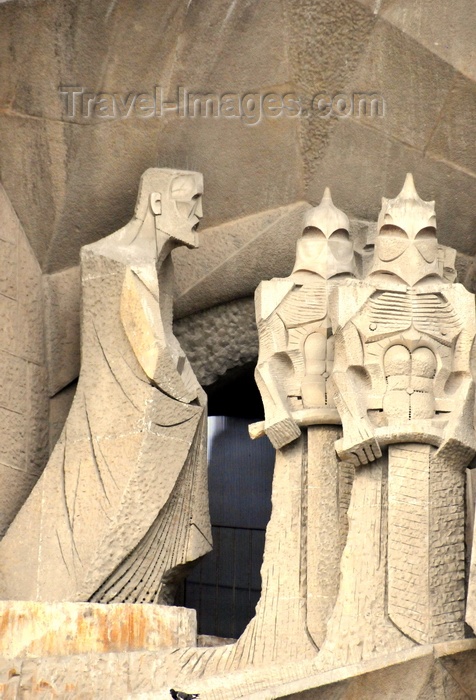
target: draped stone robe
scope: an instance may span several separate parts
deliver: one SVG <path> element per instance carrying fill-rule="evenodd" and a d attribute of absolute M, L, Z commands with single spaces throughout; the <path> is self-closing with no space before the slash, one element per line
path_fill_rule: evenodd
<path fill-rule="evenodd" d="M 172 334 L 172 297 L 173 269 L 169 255 L 157 270 L 156 256 L 130 240 L 130 225 L 97 243 L 82 249 L 82 360 L 80 377 L 70 414 L 42 476 L 0 545 L 0 598 L 47 601 L 156 602 L 170 601 L 174 584 L 185 566 L 210 550 L 205 439 L 205 397 L 180 346 Z M 154 380 L 147 371 L 152 349 L 157 359 Z"/>

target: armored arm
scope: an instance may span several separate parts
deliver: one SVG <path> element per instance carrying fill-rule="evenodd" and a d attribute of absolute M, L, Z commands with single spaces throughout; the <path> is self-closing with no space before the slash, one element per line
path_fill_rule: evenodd
<path fill-rule="evenodd" d="M 336 449 L 341 460 L 351 462 L 357 466 L 366 464 L 381 456 L 381 451 L 374 434 L 373 428 L 367 416 L 366 396 L 370 387 L 370 380 L 364 365 L 362 343 L 358 330 L 350 320 L 344 327 L 337 330 L 335 337 L 336 342 L 334 371 L 331 376 L 330 384 L 336 406 L 341 417 L 343 429 L 343 438 L 336 443 Z"/>
<path fill-rule="evenodd" d="M 259 355 L 255 375 L 256 381 L 261 394 L 265 413 L 265 431 L 274 447 L 280 449 L 300 436 L 301 431 L 295 420 L 292 418 L 286 391 L 285 380 L 293 371 L 292 364 L 285 351 L 286 345 L 287 332 L 283 322 L 274 309 L 270 314 L 263 315 L 263 295 L 268 294 L 268 289 L 261 284 L 256 291 L 256 308 L 259 339 Z"/>
<path fill-rule="evenodd" d="M 476 450 L 476 438 L 474 423 L 475 384 L 471 373 L 472 359 L 475 347 L 473 334 L 464 328 L 456 342 L 453 359 L 453 369 L 447 381 L 446 392 L 450 396 L 452 410 L 449 414 L 449 419 L 444 432 L 443 441 L 439 449 L 440 455 L 457 451 L 460 455 L 458 462 L 464 461 L 469 464 Z"/>

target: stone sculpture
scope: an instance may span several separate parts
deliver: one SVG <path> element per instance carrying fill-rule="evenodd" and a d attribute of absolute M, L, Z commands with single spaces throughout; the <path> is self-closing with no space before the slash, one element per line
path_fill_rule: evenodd
<path fill-rule="evenodd" d="M 320 659 L 335 666 L 350 664 L 376 654 L 384 654 L 410 646 L 464 638 L 465 593 L 464 500 L 465 469 L 475 452 L 474 409 L 474 384 L 469 367 L 476 328 L 474 296 L 462 287 L 440 277 L 434 203 L 420 200 L 409 174 L 401 192 L 394 200 L 384 200 L 379 220 L 373 268 L 365 281 L 345 281 L 334 290 L 331 304 L 336 340 L 332 393 L 342 420 L 343 436 L 335 445 L 340 458 L 353 461 L 356 471 L 349 513 L 349 533 L 342 560 L 340 589 Z"/>
<path fill-rule="evenodd" d="M 254 662 L 313 656 L 323 641 L 327 622 L 337 595 L 340 557 L 347 532 L 346 514 L 352 478 L 352 466 L 344 463 L 338 468 L 333 445 L 340 434 L 340 419 L 328 387 L 333 361 L 333 340 L 328 309 L 328 295 L 336 283 L 353 276 L 355 271 L 353 250 L 347 216 L 334 206 L 327 188 L 320 205 L 306 212 L 303 235 L 298 241 L 294 269 L 289 277 L 262 282 L 256 292 L 256 310 L 259 339 L 259 354 L 256 377 L 265 409 L 265 422 L 251 427 L 252 437 L 266 433 L 277 451 L 273 488 L 273 513 L 267 529 L 265 554 L 262 572 L 262 595 L 254 618 L 238 643 L 254 650 Z M 274 636 L 273 646 L 260 643 L 269 636 Z"/>
<path fill-rule="evenodd" d="M 43 475 L 0 544 L 0 598 L 46 601 L 143 602 L 172 602 L 175 584 L 190 563 L 210 550 L 205 443 L 206 398 L 172 331 L 173 268 L 170 253 L 176 246 L 197 246 L 196 228 L 201 216 L 202 177 L 199 173 L 152 168 L 143 174 L 134 218 L 124 228 L 82 250 L 82 365 L 77 391 L 68 419 Z"/>

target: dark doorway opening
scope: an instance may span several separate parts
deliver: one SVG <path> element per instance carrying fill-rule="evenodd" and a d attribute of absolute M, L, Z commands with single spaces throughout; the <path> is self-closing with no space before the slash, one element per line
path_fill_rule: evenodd
<path fill-rule="evenodd" d="M 237 639 L 253 616 L 261 591 L 260 571 L 264 552 L 265 531 L 271 512 L 271 492 L 275 453 L 267 438 L 252 441 L 248 434 L 248 423 L 263 419 L 262 401 L 254 380 L 254 365 L 234 370 L 207 389 L 209 400 L 209 440 L 208 445 L 210 510 L 214 548 L 189 575 L 183 589 L 183 605 L 197 609 L 198 634 Z"/>

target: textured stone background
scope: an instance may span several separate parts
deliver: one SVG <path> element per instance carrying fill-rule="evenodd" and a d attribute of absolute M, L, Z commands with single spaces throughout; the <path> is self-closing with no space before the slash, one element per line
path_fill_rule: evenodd
<path fill-rule="evenodd" d="M 436 199 L 441 241 L 472 257 L 476 252 L 475 224 L 476 178 L 475 134 L 476 26 L 472 0 L 283 0 L 84 0 L 16 0 L 0 4 L 0 61 L 3 76 L 0 85 L 0 176 L 44 272 L 51 273 L 77 264 L 80 247 L 117 229 L 132 216 L 140 173 L 151 165 L 198 169 L 206 175 L 205 227 L 302 199 L 317 203 L 326 183 L 331 186 L 336 204 L 354 218 L 376 220 L 381 196 L 396 196 L 407 170 L 413 170 L 420 196 Z M 95 92 L 150 92 L 156 84 L 168 90 L 172 100 L 179 86 L 203 93 L 294 92 L 309 96 L 319 92 L 379 92 L 386 100 L 385 118 L 323 119 L 319 117 L 266 119 L 253 127 L 231 119 L 132 118 L 121 120 L 66 120 L 59 85 L 78 85 Z"/>

